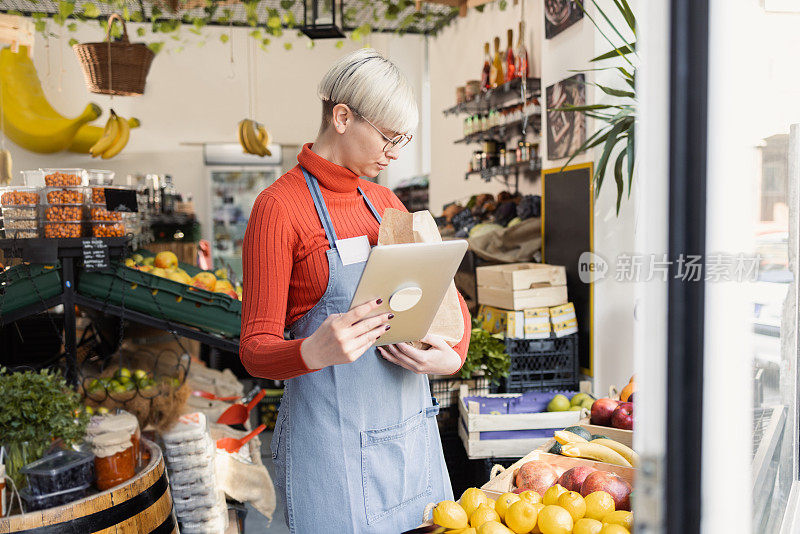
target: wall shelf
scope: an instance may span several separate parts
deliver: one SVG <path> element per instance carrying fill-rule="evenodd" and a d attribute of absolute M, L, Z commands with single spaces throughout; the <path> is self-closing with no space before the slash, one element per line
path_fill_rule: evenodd
<path fill-rule="evenodd" d="M 521 88 L 521 78 L 516 78 L 498 87 L 479 94 L 472 99 L 454 106 L 443 111 L 444 115 L 464 113 L 468 114 L 472 114 L 480 112 L 486 112 L 500 107 L 510 105 L 514 100 L 521 104 L 531 98 L 540 96 L 541 92 L 541 83 L 539 78 L 527 78 L 526 96 L 522 99 Z"/>
<path fill-rule="evenodd" d="M 476 171 L 470 171 L 465 174 L 465 180 L 473 176 L 479 176 L 482 180 L 489 182 L 494 176 L 502 176 L 517 175 L 521 172 L 531 172 L 536 173 L 542 171 L 542 163 L 540 158 L 536 158 L 528 161 L 520 162 L 504 166 L 498 166 Z"/>
<path fill-rule="evenodd" d="M 482 142 L 489 140 L 498 140 L 507 139 L 512 136 L 522 135 L 522 119 L 506 124 L 492 127 L 485 130 L 473 133 L 455 141 L 456 144 Z M 541 121 L 540 108 L 536 106 L 535 113 L 528 116 L 528 128 L 539 134 L 541 130 Z M 536 143 L 540 142 L 538 136 L 536 140 Z"/>

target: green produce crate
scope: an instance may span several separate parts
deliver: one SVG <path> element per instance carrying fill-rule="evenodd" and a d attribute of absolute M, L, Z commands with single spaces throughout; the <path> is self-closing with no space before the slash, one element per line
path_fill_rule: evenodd
<path fill-rule="evenodd" d="M 59 264 L 51 265 L 31 264 L 33 265 L 24 265 L 15 266 L 0 272 L 0 316 L 17 310 L 32 304 L 57 296 L 63 292 Z"/>
<path fill-rule="evenodd" d="M 77 286 L 77 293 L 105 302 L 150 315 L 153 317 L 196 327 L 207 332 L 221 334 L 228 337 L 236 337 L 240 336 L 241 320 L 241 302 L 222 294 L 218 294 L 126 267 L 121 263 L 112 262 L 110 269 L 92 272 L 82 271 L 79 275 Z"/>

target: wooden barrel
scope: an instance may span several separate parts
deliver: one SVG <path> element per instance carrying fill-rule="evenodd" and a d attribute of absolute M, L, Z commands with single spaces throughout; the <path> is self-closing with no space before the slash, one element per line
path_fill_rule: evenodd
<path fill-rule="evenodd" d="M 150 441 L 142 439 L 141 444 L 149 449 L 151 456 L 150 462 L 139 474 L 122 485 L 62 506 L 9 517 L 0 521 L 0 534 L 12 533 L 29 534 L 86 534 L 93 533 L 112 534 L 177 534 L 178 532 L 165 466 L 160 448 Z"/>

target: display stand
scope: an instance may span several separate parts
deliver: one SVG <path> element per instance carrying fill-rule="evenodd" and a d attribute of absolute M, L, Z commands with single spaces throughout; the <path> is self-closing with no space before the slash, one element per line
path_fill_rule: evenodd
<path fill-rule="evenodd" d="M 81 306 L 157 328 L 179 336 L 197 340 L 211 347 L 231 352 L 238 353 L 239 342 L 211 334 L 161 318 L 158 318 L 76 293 L 76 271 L 84 266 L 85 240 L 101 241 L 107 247 L 109 259 L 120 258 L 129 250 L 127 237 L 113 237 L 111 238 L 72 238 L 54 239 L 48 238 L 26 239 L 0 239 L 0 247 L 6 258 L 18 258 L 25 262 L 51 264 L 60 263 L 63 291 L 60 295 L 46 299 L 13 311 L 0 317 L 0 325 L 9 324 L 22 318 L 40 313 L 60 304 L 64 306 L 64 343 L 67 368 L 67 379 L 69 383 L 76 384 L 78 379 L 77 366 L 77 336 L 75 306 Z"/>

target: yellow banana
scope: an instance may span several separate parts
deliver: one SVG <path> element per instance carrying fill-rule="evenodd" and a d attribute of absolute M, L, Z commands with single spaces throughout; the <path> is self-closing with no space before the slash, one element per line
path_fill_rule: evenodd
<path fill-rule="evenodd" d="M 257 124 L 257 137 L 259 142 L 264 148 L 265 154 L 270 157 L 272 154 L 268 147 L 270 140 L 270 134 L 262 124 Z"/>
<path fill-rule="evenodd" d="M 114 117 L 119 126 L 119 134 L 109 149 L 102 154 L 102 159 L 108 159 L 112 158 L 121 152 L 128 142 L 130 133 L 130 127 L 127 121 L 124 120 L 117 116 Z"/>
<path fill-rule="evenodd" d="M 89 150 L 92 157 L 99 157 L 107 150 L 108 150 L 117 138 L 120 132 L 120 126 L 115 113 L 111 110 L 110 116 L 106 123 L 103 134 L 100 138 Z"/>
<path fill-rule="evenodd" d="M 554 437 L 559 444 L 564 445 L 568 443 L 587 443 L 586 439 L 571 432 L 567 431 L 557 431 L 554 433 Z"/>
<path fill-rule="evenodd" d="M 237 128 L 237 134 L 240 145 L 241 145 L 244 153 L 250 153 L 246 145 L 244 134 L 244 127 L 247 119 L 243 119 L 238 123 Z"/>
<path fill-rule="evenodd" d="M 6 135 L 19 146 L 38 153 L 51 153 L 66 149 L 71 143 L 78 130 L 85 124 L 97 118 L 102 111 L 96 104 L 89 104 L 78 118 L 69 119 L 59 114 L 45 98 L 36 70 L 28 55 L 28 48 L 21 45 L 16 53 L 9 48 L 0 49 L 0 80 L 2 84 L 2 126 Z"/>
<path fill-rule="evenodd" d="M 12 160 L 10 152 L 7 150 L 0 150 L 0 185 L 6 185 L 11 183 L 12 177 Z"/>
<path fill-rule="evenodd" d="M 104 134 L 106 128 L 87 124 L 81 127 L 78 131 L 68 149 L 69 151 L 77 153 L 89 154 L 91 147 L 97 143 Z M 139 120 L 135 118 L 129 118 L 127 121 L 131 129 L 138 128 L 141 124 Z"/>
<path fill-rule="evenodd" d="M 607 447 L 615 451 L 625 458 L 633 467 L 637 467 L 639 463 L 639 456 L 635 451 L 623 444 L 609 439 L 599 438 L 591 441 L 591 443 L 596 443 Z"/>
<path fill-rule="evenodd" d="M 561 454 L 570 457 L 579 457 L 631 468 L 631 464 L 620 454 L 606 446 L 592 442 L 587 443 L 570 443 L 562 445 Z"/>
<path fill-rule="evenodd" d="M 247 147 L 247 151 L 252 154 L 258 155 L 262 157 L 266 155 L 265 148 L 258 141 L 257 134 L 254 126 L 255 124 L 253 121 L 249 120 L 244 124 L 244 133 L 245 143 Z"/>

